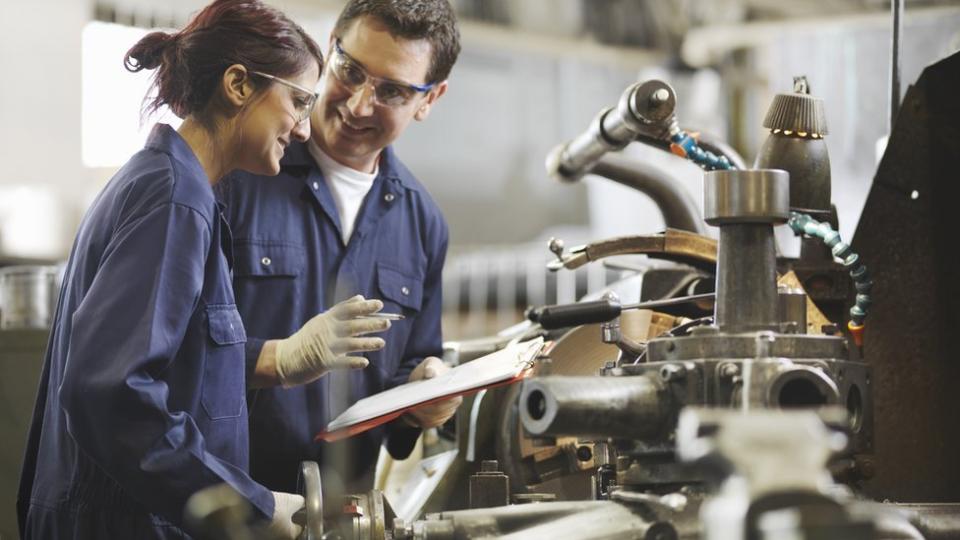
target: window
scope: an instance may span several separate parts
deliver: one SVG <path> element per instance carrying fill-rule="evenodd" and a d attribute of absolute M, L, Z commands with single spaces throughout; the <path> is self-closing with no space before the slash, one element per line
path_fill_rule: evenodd
<path fill-rule="evenodd" d="M 82 94 L 81 99 L 82 159 L 84 166 L 116 168 L 126 162 L 130 156 L 142 148 L 152 126 L 157 122 L 163 122 L 179 128 L 181 120 L 164 108 L 148 116 L 142 116 L 142 109 L 153 71 L 129 72 L 123 66 L 123 56 L 138 40 L 152 30 L 95 21 L 87 24 L 82 32 Z"/>

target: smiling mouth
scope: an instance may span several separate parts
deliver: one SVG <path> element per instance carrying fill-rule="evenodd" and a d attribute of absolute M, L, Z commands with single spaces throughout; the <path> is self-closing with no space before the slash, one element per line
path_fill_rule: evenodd
<path fill-rule="evenodd" d="M 364 132 L 374 129 L 370 126 L 360 126 L 356 125 L 349 121 L 346 117 L 342 112 L 338 111 L 337 113 L 341 124 L 350 131 L 358 133 Z"/>

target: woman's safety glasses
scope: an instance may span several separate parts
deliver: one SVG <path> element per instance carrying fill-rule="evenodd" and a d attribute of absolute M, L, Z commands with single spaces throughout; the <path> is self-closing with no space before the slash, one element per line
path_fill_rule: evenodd
<path fill-rule="evenodd" d="M 319 97 L 319 93 L 313 91 L 300 85 L 276 76 L 257 71 L 251 71 L 251 73 L 288 87 L 296 91 L 293 95 L 293 102 L 295 111 L 293 115 L 298 124 L 308 119 Z"/>

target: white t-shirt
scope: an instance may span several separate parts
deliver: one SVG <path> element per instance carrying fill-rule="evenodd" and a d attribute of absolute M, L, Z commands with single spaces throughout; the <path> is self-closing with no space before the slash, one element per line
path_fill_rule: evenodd
<path fill-rule="evenodd" d="M 307 144 L 308 150 L 315 160 L 323 173 L 327 184 L 333 196 L 339 215 L 342 237 L 344 244 L 348 244 L 351 237 L 359 210 L 377 175 L 379 168 L 378 164 L 373 173 L 364 173 L 341 164 L 329 156 L 311 139 Z"/>

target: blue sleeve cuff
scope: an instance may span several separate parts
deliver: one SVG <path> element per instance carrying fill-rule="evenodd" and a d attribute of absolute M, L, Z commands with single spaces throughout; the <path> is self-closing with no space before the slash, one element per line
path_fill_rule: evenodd
<path fill-rule="evenodd" d="M 247 380 L 250 380 L 254 372 L 255 368 L 263 347 L 266 340 L 249 336 L 245 345 L 245 364 Z"/>

